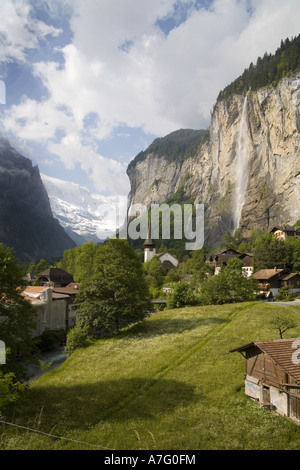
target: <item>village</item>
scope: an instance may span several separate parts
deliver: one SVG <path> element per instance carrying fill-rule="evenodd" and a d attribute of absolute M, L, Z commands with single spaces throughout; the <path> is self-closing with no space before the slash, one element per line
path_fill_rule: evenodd
<path fill-rule="evenodd" d="M 28 273 L 25 280 L 29 282 L 22 295 L 35 306 L 38 311 L 38 323 L 36 335 L 40 335 L 47 330 L 67 330 L 75 325 L 77 304 L 76 299 L 80 286 L 80 282 L 75 282 L 72 274 L 58 267 L 52 267 L 36 275 Z M 291 272 L 286 269 L 264 269 L 254 272 L 253 265 L 253 253 L 242 253 L 230 248 L 211 253 L 205 253 L 205 265 L 212 267 L 213 275 L 217 276 L 220 272 L 222 267 L 226 266 L 229 260 L 235 258 L 243 262 L 242 270 L 245 277 L 257 279 L 259 287 L 258 293 L 266 300 L 274 300 L 282 287 L 287 287 L 290 296 L 295 297 L 300 294 L 300 274 Z M 168 252 L 156 253 L 155 243 L 149 236 L 144 243 L 144 263 L 150 262 L 155 257 L 159 260 L 166 274 L 172 270 L 178 268 L 178 260 Z M 270 231 L 277 239 L 284 240 L 291 237 L 300 239 L 300 227 L 275 227 Z M 165 293 L 169 293 L 172 287 L 163 287 Z"/>
<path fill-rule="evenodd" d="M 229 353 L 238 352 L 246 359 L 245 394 L 252 399 L 256 400 L 264 408 L 274 410 L 300 424 L 300 380 L 298 350 L 300 339 L 294 339 L 254 342 L 234 348 Z M 34 276 L 29 273 L 26 278 L 28 285 L 22 292 L 22 296 L 30 302 L 37 310 L 38 321 L 35 336 L 39 336 L 48 331 L 69 331 L 76 323 L 76 310 L 78 305 L 76 298 L 80 288 L 80 282 L 75 282 L 72 274 L 67 272 L 60 268 L 52 267 Z M 300 303 L 297 299 L 300 294 L 300 274 L 283 269 L 261 269 L 255 272 L 253 266 L 253 253 L 241 253 L 231 248 L 205 254 L 205 264 L 209 267 L 213 276 L 218 276 L 225 265 L 233 258 L 243 261 L 243 275 L 248 279 L 254 278 L 258 283 L 259 291 L 255 294 L 259 294 L 264 302 L 274 301 L 283 287 L 287 288 L 290 301 L 295 305 Z M 144 243 L 144 263 L 149 262 L 155 257 L 159 260 L 166 274 L 178 267 L 178 260 L 168 252 L 156 253 L 155 242 L 148 236 Z M 285 240 L 290 237 L 300 238 L 300 227 L 274 227 L 270 232 L 276 239 Z M 172 287 L 164 287 L 164 292 L 169 293 Z M 153 303 L 167 302 L 153 300 Z"/>

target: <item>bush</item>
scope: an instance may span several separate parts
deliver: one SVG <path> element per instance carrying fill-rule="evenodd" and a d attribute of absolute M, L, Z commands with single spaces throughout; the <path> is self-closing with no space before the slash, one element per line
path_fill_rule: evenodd
<path fill-rule="evenodd" d="M 79 348 L 84 348 L 88 346 L 94 342 L 89 334 L 89 330 L 88 326 L 80 327 L 76 326 L 70 330 L 67 336 L 66 349 L 67 354 L 70 354 Z"/>
<path fill-rule="evenodd" d="M 37 342 L 37 347 L 38 347 L 40 351 L 45 351 L 49 350 L 58 346 L 62 346 L 65 342 L 65 333 L 63 330 L 59 331 L 54 331 L 46 330 L 38 337 Z"/>
<path fill-rule="evenodd" d="M 9 373 L 5 374 L 0 370 L 0 417 L 1 413 L 8 404 L 17 400 L 21 391 L 25 389 L 25 385 L 15 381 L 15 376 L 13 373 Z"/>
<path fill-rule="evenodd" d="M 188 283 L 183 281 L 179 281 L 179 282 L 174 284 L 172 288 L 172 292 L 169 294 L 168 303 L 169 308 L 177 308 L 184 307 L 188 305 L 194 305 L 197 303 L 195 294 L 191 287 Z"/>

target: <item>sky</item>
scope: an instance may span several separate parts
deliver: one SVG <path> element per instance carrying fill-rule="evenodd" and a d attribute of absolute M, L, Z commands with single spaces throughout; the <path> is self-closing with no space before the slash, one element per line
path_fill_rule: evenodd
<path fill-rule="evenodd" d="M 300 0 L 0 0 L 1 21 L 0 30 L 0 132 L 19 151 L 38 165 L 42 174 L 83 185 L 92 193 L 106 196 L 127 195 L 130 189 L 126 169 L 130 161 L 156 139 L 182 128 L 205 129 L 209 127 L 212 109 L 220 90 L 237 78 L 249 64 L 265 53 L 274 53 L 283 39 L 295 37 L 299 34 Z M 1 98 L 5 84 L 5 101 Z"/>

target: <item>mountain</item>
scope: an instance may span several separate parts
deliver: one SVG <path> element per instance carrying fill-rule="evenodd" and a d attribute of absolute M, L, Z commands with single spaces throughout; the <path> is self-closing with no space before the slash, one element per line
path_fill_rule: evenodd
<path fill-rule="evenodd" d="M 47 193 L 41 179 L 39 170 L 37 166 L 33 166 L 31 160 L 23 156 L 12 147 L 7 140 L 1 137 L 0 142 L 0 242 L 13 249 L 17 258 L 22 262 L 36 261 L 41 258 L 52 258 L 61 256 L 64 250 L 75 247 L 75 243 L 68 235 L 53 216 Z"/>
<path fill-rule="evenodd" d="M 191 153 L 176 150 L 171 157 L 166 150 L 168 144 L 178 149 L 182 145 L 187 147 L 187 135 L 196 136 L 189 130 L 179 130 L 157 141 L 130 163 L 127 172 L 131 183 L 130 202 L 148 205 L 154 203 L 194 201 L 205 205 L 205 243 L 213 249 L 219 246 L 228 230 L 232 232 L 239 227 L 243 230 L 244 236 L 248 236 L 254 228 L 268 229 L 276 225 L 295 224 L 300 218 L 300 163 L 299 159 L 300 137 L 300 71 L 286 75 L 274 87 L 270 85 L 243 93 L 229 93 L 223 100 L 219 97 L 215 105 L 210 126 L 207 132 L 198 133 L 199 140 Z"/>
<path fill-rule="evenodd" d="M 51 207 L 54 215 L 65 230 L 75 242 L 79 246 L 86 242 L 94 242 L 98 243 L 114 233 L 114 225 L 108 213 L 112 211 L 112 217 L 114 213 L 114 202 L 113 198 L 95 195 L 92 195 L 88 189 L 76 183 L 65 181 L 42 174 L 41 176 L 49 197 Z"/>

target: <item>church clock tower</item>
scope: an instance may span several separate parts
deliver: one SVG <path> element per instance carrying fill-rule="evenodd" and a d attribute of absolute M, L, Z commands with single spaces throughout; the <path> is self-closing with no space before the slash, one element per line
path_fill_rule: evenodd
<path fill-rule="evenodd" d="M 151 224 L 148 229 L 148 234 L 147 238 L 144 243 L 144 262 L 149 262 L 155 256 L 156 252 L 155 244 L 152 239 L 151 236 Z"/>

